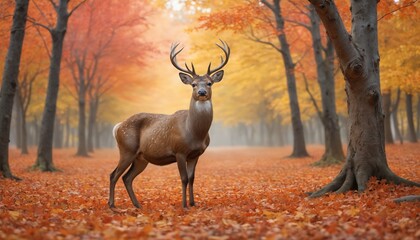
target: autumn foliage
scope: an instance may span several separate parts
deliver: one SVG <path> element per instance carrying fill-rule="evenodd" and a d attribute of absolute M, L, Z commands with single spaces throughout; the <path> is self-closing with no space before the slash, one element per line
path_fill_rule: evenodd
<path fill-rule="evenodd" d="M 156 239 L 198 238 L 221 239 L 254 239 L 264 237 L 271 239 L 345 239 L 353 237 L 357 239 L 418 239 L 420 235 L 420 205 L 416 203 L 394 203 L 393 198 L 420 193 L 418 188 L 390 185 L 371 179 L 367 192 L 360 195 L 354 192 L 343 194 L 332 194 L 318 199 L 308 199 L 306 193 L 328 183 L 341 167 L 315 168 L 309 166 L 322 155 L 322 147 L 313 146 L 308 149 L 314 156 L 297 160 L 286 158 L 291 149 L 284 148 L 210 148 L 199 161 L 196 174 L 196 207 L 185 209 L 181 208 L 181 186 L 177 168 L 175 164 L 164 167 L 150 165 L 134 182 L 134 188 L 142 206 L 141 210 L 133 208 L 122 182 L 118 182 L 116 190 L 116 211 L 110 210 L 107 205 L 109 174 L 116 165 L 118 156 L 117 150 L 104 150 L 97 152 L 94 158 L 79 158 L 73 156 L 74 150 L 55 150 L 56 166 L 64 171 L 56 173 L 31 172 L 27 170 L 35 156 L 20 156 L 17 151 L 11 151 L 11 165 L 17 174 L 25 179 L 19 182 L 4 179 L 0 183 L 0 238 L 5 239 L 29 238 L 34 239 L 86 238 L 93 239 L 123 239 L 145 237 Z M 390 166 L 400 176 L 415 180 L 420 177 L 420 144 L 406 144 L 386 147 Z"/>

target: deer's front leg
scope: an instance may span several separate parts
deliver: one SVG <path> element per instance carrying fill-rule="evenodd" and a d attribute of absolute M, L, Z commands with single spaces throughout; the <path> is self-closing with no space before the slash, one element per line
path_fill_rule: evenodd
<path fill-rule="evenodd" d="M 196 165 L 198 161 L 198 156 L 197 158 L 189 160 L 187 163 L 188 182 L 189 184 L 189 202 L 190 206 L 195 206 L 194 195 L 193 191 L 193 187 L 195 175 L 195 171 Z"/>
<path fill-rule="evenodd" d="M 183 208 L 185 208 L 187 207 L 186 200 L 186 190 L 188 182 L 187 165 L 186 161 L 186 157 L 182 155 L 178 154 L 176 157 L 177 164 L 179 171 L 181 179 L 182 185 L 182 204 Z"/>

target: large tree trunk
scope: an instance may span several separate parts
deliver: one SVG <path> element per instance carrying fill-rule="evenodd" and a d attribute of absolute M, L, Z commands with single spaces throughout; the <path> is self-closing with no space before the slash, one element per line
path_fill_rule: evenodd
<path fill-rule="evenodd" d="M 10 169 L 8 156 L 9 146 L 10 130 L 12 115 L 14 97 L 16 92 L 20 61 L 25 32 L 27 12 L 28 10 L 29 0 L 16 0 L 14 15 L 11 30 L 9 48 L 6 57 L 2 79 L 2 85 L 0 93 L 0 171 L 5 178 L 20 180 L 13 175 Z"/>
<path fill-rule="evenodd" d="M 410 185 L 420 186 L 420 184 L 409 181 L 399 177 L 390 170 L 387 163 L 385 151 L 384 122 L 381 104 L 381 96 L 379 82 L 379 56 L 377 38 L 377 0 L 361 1 L 351 0 L 352 24 L 352 34 L 348 35 L 334 2 L 329 0 L 309 0 L 315 7 L 333 43 L 340 61 L 341 69 L 345 78 L 350 128 L 350 138 L 348 146 L 346 161 L 341 171 L 333 181 L 321 189 L 311 194 L 311 197 L 317 197 L 329 192 L 342 193 L 356 188 L 359 192 L 365 191 L 368 180 L 372 177 L 382 179 L 399 184 L 403 183 Z"/>
<path fill-rule="evenodd" d="M 320 20 L 313 7 L 310 8 L 311 26 L 312 41 L 315 59 L 317 66 L 317 75 L 318 83 L 320 88 L 322 105 L 321 121 L 324 127 L 325 145 L 325 152 L 319 161 L 314 164 L 323 166 L 340 163 L 342 163 L 345 159 L 341 141 L 340 130 L 338 122 L 338 117 L 336 112 L 335 99 L 334 68 L 334 49 L 330 39 L 327 40 L 327 46 L 325 52 L 325 58 L 321 55 L 324 48 L 321 41 L 320 26 Z"/>
<path fill-rule="evenodd" d="M 384 125 L 385 123 L 385 143 L 389 144 L 393 144 L 394 143 L 392 135 L 391 126 L 391 92 L 387 92 L 382 94 L 382 106 L 384 110 L 385 120 Z"/>
<path fill-rule="evenodd" d="M 415 130 L 413 118 L 412 101 L 412 94 L 406 93 L 406 108 L 407 124 L 408 130 L 407 128 L 407 133 L 408 139 L 409 141 L 414 143 L 417 142 L 416 132 Z"/>
<path fill-rule="evenodd" d="M 263 5 L 264 4 L 272 10 L 276 20 L 276 27 L 279 34 L 278 38 L 280 45 L 280 50 L 283 60 L 284 68 L 286 73 L 287 85 L 291 115 L 291 119 L 293 134 L 293 151 L 290 157 L 304 157 L 308 155 L 306 148 L 303 127 L 300 114 L 300 109 L 298 101 L 298 97 L 296 87 L 295 69 L 295 65 L 293 62 L 288 42 L 286 36 L 284 32 L 284 20 L 282 14 L 280 3 L 280 0 L 274 0 L 272 5 L 266 1 L 262 1 Z"/>
<path fill-rule="evenodd" d="M 44 108 L 40 133 L 40 141 L 39 139 L 37 158 L 33 168 L 38 168 L 42 171 L 55 171 L 56 169 L 53 163 L 52 148 L 53 150 L 53 136 L 58 94 L 60 79 L 60 70 L 63 48 L 64 39 L 67 28 L 67 24 L 69 16 L 68 10 L 68 0 L 60 0 L 57 10 L 57 22 L 55 28 L 50 30 L 50 32 L 52 39 L 52 54 L 50 62 L 50 67 L 49 71 L 47 93 Z"/>

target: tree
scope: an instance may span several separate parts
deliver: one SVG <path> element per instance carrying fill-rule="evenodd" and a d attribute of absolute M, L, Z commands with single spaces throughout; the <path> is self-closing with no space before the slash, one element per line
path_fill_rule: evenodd
<path fill-rule="evenodd" d="M 115 67 L 126 64 L 145 53 L 139 50 L 146 47 L 138 39 L 144 30 L 145 17 L 148 12 L 145 4 L 130 0 L 118 1 L 103 1 L 93 0 L 86 3 L 84 7 L 76 13 L 76 17 L 69 27 L 71 31 L 66 39 L 68 54 L 65 58 L 73 80 L 72 86 L 76 93 L 74 95 L 78 103 L 79 111 L 78 138 L 77 156 L 87 156 L 88 152 L 93 152 L 93 130 L 95 126 L 97 107 L 99 107 L 99 99 L 94 99 L 103 95 L 99 92 L 107 89 L 111 79 L 109 75 L 116 74 L 103 67 L 111 62 Z M 128 54 L 125 46 L 131 46 L 131 50 Z M 86 109 L 89 105 L 89 114 L 87 119 L 86 115 Z M 122 31 L 131 28 L 125 33 Z M 99 91 L 96 95 L 94 91 Z M 88 131 L 86 135 L 86 125 Z M 112 10 L 111 14 L 108 12 Z"/>
<path fill-rule="evenodd" d="M 381 104 L 381 96 L 379 80 L 379 58 L 377 28 L 377 1 L 351 1 L 352 24 L 351 29 L 351 34 L 348 33 L 339 14 L 335 3 L 330 0 L 310 0 L 321 19 L 334 45 L 346 83 L 346 92 L 348 100 L 348 105 L 350 132 L 346 162 L 339 173 L 333 181 L 311 195 L 311 197 L 321 196 L 328 192 L 342 193 L 354 189 L 363 192 L 366 188 L 368 180 L 373 177 L 397 184 L 405 184 L 413 186 L 420 186 L 420 184 L 402 178 L 393 173 L 388 166 L 385 151 L 384 122 Z"/>
<path fill-rule="evenodd" d="M 71 11 L 68 11 L 68 6 L 69 0 L 59 0 L 58 4 L 52 0 L 50 2 L 56 14 L 56 22 L 55 26 L 48 26 L 31 19 L 30 21 L 39 26 L 45 29 L 50 33 L 52 41 L 52 47 L 48 80 L 47 94 L 46 94 L 44 111 L 43 112 L 41 130 L 38 148 L 37 158 L 33 168 L 38 168 L 42 171 L 56 171 L 53 162 L 52 152 L 53 144 L 53 136 L 58 94 L 60 79 L 61 61 L 63 50 L 64 39 L 67 29 L 68 21 L 73 12 L 83 4 L 87 0 L 83 0 L 76 4 Z M 38 9 L 44 17 L 44 14 L 41 9 L 37 6 Z"/>
<path fill-rule="evenodd" d="M 290 157 L 301 157 L 308 156 L 306 149 L 304 136 L 303 127 L 301 119 L 296 87 L 295 67 L 296 63 L 293 61 L 288 41 L 287 40 L 284 27 L 284 20 L 280 3 L 280 0 L 275 0 L 271 3 L 265 0 L 260 1 L 271 10 L 275 18 L 275 23 L 276 29 L 278 33 L 277 37 L 281 48 L 276 47 L 282 56 L 285 70 L 288 88 L 289 100 L 291 113 L 293 133 L 293 151 Z"/>
<path fill-rule="evenodd" d="M 314 164 L 324 166 L 343 162 L 344 158 L 344 154 L 343 152 L 336 108 L 334 76 L 334 49 L 331 40 L 327 37 L 326 46 L 323 45 L 320 30 L 320 20 L 313 7 L 311 5 L 307 7 L 309 9 L 308 13 L 302 10 L 302 12 L 309 17 L 311 24 L 307 24 L 299 22 L 296 23 L 303 26 L 311 33 L 312 45 L 316 66 L 317 79 L 321 94 L 322 110 L 317 106 L 316 101 L 312 96 L 308 88 L 308 91 L 315 106 L 324 128 L 325 144 L 325 152 L 319 161 Z M 306 83 L 306 77 L 304 74 L 305 81 Z"/>
<path fill-rule="evenodd" d="M 0 169 L 4 177 L 18 180 L 20 179 L 13 175 L 10 169 L 8 159 L 10 128 L 12 115 L 13 103 L 16 91 L 22 48 L 25 34 L 26 20 L 29 4 L 29 0 L 16 0 L 15 9 L 11 30 L 9 47 L 6 58 L 2 80 L 2 86 L 0 94 L 0 164 Z"/>

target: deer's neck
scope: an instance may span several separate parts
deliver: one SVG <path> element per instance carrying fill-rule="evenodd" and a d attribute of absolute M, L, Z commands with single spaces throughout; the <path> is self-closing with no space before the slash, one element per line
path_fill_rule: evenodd
<path fill-rule="evenodd" d="M 213 114 L 212 104 L 211 100 L 205 101 L 197 101 L 192 98 L 190 104 L 187 120 L 187 128 L 192 136 L 198 139 L 204 139 L 207 135 L 210 128 L 212 122 Z"/>

